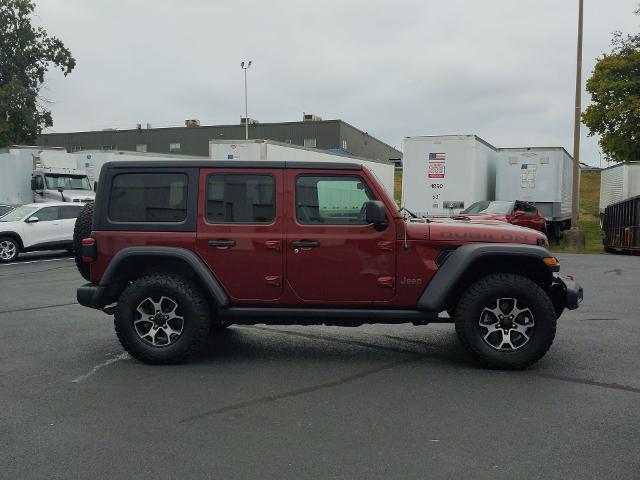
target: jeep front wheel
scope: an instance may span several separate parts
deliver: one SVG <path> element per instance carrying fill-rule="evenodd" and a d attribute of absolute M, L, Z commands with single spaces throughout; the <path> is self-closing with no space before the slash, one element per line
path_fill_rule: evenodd
<path fill-rule="evenodd" d="M 210 325 L 207 302 L 199 290 L 182 277 L 170 275 L 152 274 L 136 280 L 126 288 L 120 296 L 115 312 L 114 322 L 117 335 L 124 349 L 135 358 L 147 364 L 161 364 L 182 363 L 197 354 L 203 347 L 207 339 Z"/>
<path fill-rule="evenodd" d="M 493 274 L 479 280 L 467 289 L 455 310 L 455 323 L 457 333 L 462 343 L 473 356 L 482 364 L 490 368 L 515 370 L 526 368 L 544 356 L 554 340 L 556 328 L 556 314 L 552 301 L 544 290 L 534 282 L 522 276 L 510 274 Z"/>

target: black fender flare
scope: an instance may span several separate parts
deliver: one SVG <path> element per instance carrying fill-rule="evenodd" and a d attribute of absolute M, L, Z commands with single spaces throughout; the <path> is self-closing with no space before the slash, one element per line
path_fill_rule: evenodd
<path fill-rule="evenodd" d="M 217 306 L 222 307 L 227 306 L 229 302 L 227 295 L 216 278 L 200 257 L 190 250 L 176 247 L 142 246 L 126 247 L 121 250 L 113 257 L 103 275 L 98 286 L 102 291 L 107 291 L 123 267 L 127 269 L 127 263 L 135 258 L 146 257 L 152 257 L 162 259 L 176 259 L 187 264 L 204 287 L 214 300 Z"/>
<path fill-rule="evenodd" d="M 447 297 L 456 284 L 473 264 L 482 258 L 493 257 L 505 258 L 517 262 L 518 258 L 524 257 L 538 261 L 552 274 L 557 268 L 547 266 L 544 262 L 544 258 L 554 257 L 546 248 L 540 246 L 523 244 L 477 243 L 471 243 L 459 247 L 446 257 L 445 261 L 435 274 L 418 300 L 417 306 L 419 310 L 438 312 L 445 310 Z"/>

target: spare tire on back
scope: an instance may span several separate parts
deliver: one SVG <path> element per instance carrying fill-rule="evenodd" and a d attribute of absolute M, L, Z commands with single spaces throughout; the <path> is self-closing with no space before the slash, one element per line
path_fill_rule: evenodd
<path fill-rule="evenodd" d="M 94 207 L 94 203 L 92 202 L 86 204 L 82 210 L 75 223 L 73 239 L 73 249 L 77 268 L 83 278 L 90 280 L 90 266 L 82 260 L 82 240 L 91 236 Z"/>

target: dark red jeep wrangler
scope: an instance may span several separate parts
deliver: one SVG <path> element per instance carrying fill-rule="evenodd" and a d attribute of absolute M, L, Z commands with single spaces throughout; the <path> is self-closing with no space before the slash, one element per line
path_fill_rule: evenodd
<path fill-rule="evenodd" d="M 402 214 L 369 169 L 348 163 L 203 161 L 112 162 L 105 165 L 101 171 L 95 205 L 88 205 L 76 224 L 76 241 L 82 244 L 79 269 L 90 282 L 77 289 L 78 303 L 115 315 L 115 330 L 124 348 L 134 357 L 146 363 L 172 363 L 186 360 L 202 348 L 210 330 L 234 324 L 287 324 L 356 326 L 371 323 L 410 323 L 453 322 L 462 343 L 477 360 L 491 368 L 522 369 L 541 358 L 553 342 L 557 319 L 565 308 L 577 309 L 583 290 L 570 278 L 560 277 L 558 261 L 548 252 L 546 236 L 538 232 L 495 221 L 409 219 Z"/>

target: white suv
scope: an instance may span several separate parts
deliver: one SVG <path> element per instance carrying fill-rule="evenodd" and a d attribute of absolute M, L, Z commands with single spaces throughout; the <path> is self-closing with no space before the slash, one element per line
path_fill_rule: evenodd
<path fill-rule="evenodd" d="M 59 202 L 50 202 L 48 203 L 37 203 L 24 205 L 0 217 L 0 263 L 10 262 L 16 259 L 19 253 L 31 251 L 65 249 L 71 252 L 72 248 L 73 233 L 76 219 L 84 205 Z"/>

